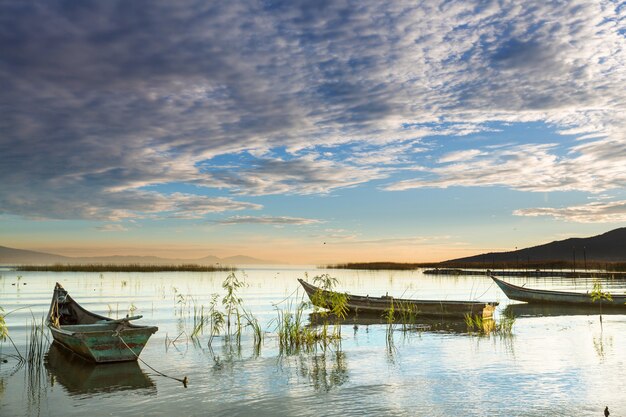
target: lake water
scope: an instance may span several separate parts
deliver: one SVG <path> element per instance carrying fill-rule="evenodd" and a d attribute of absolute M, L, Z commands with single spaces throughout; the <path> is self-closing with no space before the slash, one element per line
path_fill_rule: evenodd
<path fill-rule="evenodd" d="M 598 314 L 577 314 L 553 309 L 541 311 L 518 308 L 512 335 L 479 335 L 461 331 L 395 331 L 389 344 L 385 325 L 343 325 L 341 345 L 309 353 L 281 354 L 275 329 L 276 307 L 286 309 L 288 303 L 297 304 L 304 295 L 296 279 L 328 272 L 339 280 L 338 289 L 352 293 L 377 296 L 387 293 L 396 297 L 433 299 L 499 301 L 498 315 L 510 302 L 487 276 L 452 277 L 424 275 L 421 271 L 351 271 L 282 266 L 244 269 L 236 272 L 249 285 L 240 291 L 244 304 L 260 320 L 266 333 L 261 350 L 255 352 L 251 334 L 245 332 L 240 347 L 217 337 L 208 348 L 209 334 L 200 335 L 196 343 L 187 337 L 193 329 L 193 306 L 209 305 L 212 293 L 224 294 L 221 284 L 228 273 L 55 273 L 0 271 L 0 305 L 7 311 L 25 307 L 6 316 L 10 336 L 23 355 L 26 349 L 30 323 L 46 315 L 55 282 L 59 281 L 80 304 L 104 316 L 121 317 L 129 313 L 144 315 L 139 324 L 158 325 L 159 331 L 152 336 L 140 358 L 161 373 L 190 380 L 187 388 L 177 381 L 160 376 L 143 363 L 90 366 L 52 345 L 46 356 L 45 367 L 37 369 L 19 365 L 11 342 L 0 343 L 0 352 L 7 362 L 0 364 L 0 416 L 162 415 L 167 416 L 364 416 L 601 416 L 607 404 L 613 416 L 626 415 L 626 314 L 603 314 L 602 326 Z M 510 282 L 531 287 L 591 291 L 592 282 L 561 279 L 509 278 Z M 603 290 L 624 293 L 625 282 L 603 281 Z"/>

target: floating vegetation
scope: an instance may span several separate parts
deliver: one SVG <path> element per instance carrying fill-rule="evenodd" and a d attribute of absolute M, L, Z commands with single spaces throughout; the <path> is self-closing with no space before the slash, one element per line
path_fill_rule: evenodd
<path fill-rule="evenodd" d="M 233 271 L 237 270 L 234 266 L 214 265 L 185 264 L 175 265 L 136 264 L 135 264 L 55 264 L 51 265 L 22 265 L 17 267 L 17 271 L 37 271 L 60 272 L 207 272 Z"/>

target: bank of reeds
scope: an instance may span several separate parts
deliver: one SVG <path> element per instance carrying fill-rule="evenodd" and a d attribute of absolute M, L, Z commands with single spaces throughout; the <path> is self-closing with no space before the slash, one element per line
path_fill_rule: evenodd
<path fill-rule="evenodd" d="M 581 272 L 589 270 L 594 270 L 610 272 L 626 272 L 626 262 L 609 262 L 591 261 L 581 262 L 549 260 L 545 261 L 533 261 L 521 258 L 513 261 L 489 261 L 487 255 L 484 261 L 480 262 L 458 262 L 450 261 L 435 263 L 405 263 L 383 262 L 350 263 L 326 265 L 322 268 L 333 269 L 376 270 L 413 270 L 421 268 L 453 268 L 457 269 L 461 268 L 474 269 L 502 269 L 555 270 L 568 270 Z"/>
<path fill-rule="evenodd" d="M 149 273 L 154 272 L 205 272 L 236 271 L 235 266 L 221 265 L 181 264 L 177 265 L 139 264 L 135 263 L 127 264 L 95 264 L 64 264 L 42 265 L 22 265 L 17 267 L 17 271 L 36 271 L 59 272 L 145 272 Z"/>

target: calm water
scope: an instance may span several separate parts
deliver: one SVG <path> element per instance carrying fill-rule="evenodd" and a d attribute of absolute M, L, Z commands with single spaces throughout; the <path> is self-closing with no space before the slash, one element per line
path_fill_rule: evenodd
<path fill-rule="evenodd" d="M 500 301 L 499 313 L 509 301 L 488 278 L 426 276 L 419 271 L 401 272 L 323 271 L 311 267 L 245 269 L 247 287 L 241 293 L 244 303 L 261 321 L 267 333 L 260 353 L 254 350 L 250 334 L 244 336 L 240 350 L 224 343 L 224 338 L 215 339 L 211 350 L 207 345 L 208 335 L 201 336 L 197 344 L 186 338 L 193 326 L 193 306 L 209 305 L 211 293 L 224 293 L 220 285 L 227 273 L 38 273 L 0 271 L 0 305 L 7 311 L 28 306 L 7 316 L 11 336 L 22 353 L 26 350 L 28 324 L 47 313 L 54 284 L 60 281 L 73 297 L 90 310 L 109 316 L 124 316 L 131 309 L 145 317 L 139 323 L 160 326 L 140 357 L 151 366 L 168 375 L 190 378 L 188 389 L 178 382 L 159 376 L 141 362 L 137 364 L 89 366 L 53 346 L 47 353 L 46 367 L 38 373 L 30 372 L 11 357 L 0 365 L 0 416 L 166 415 L 259 416 L 389 415 L 396 416 L 601 416 L 606 404 L 614 416 L 626 415 L 626 315 L 604 315 L 602 328 L 597 314 L 592 315 L 519 309 L 512 337 L 481 336 L 460 332 L 394 332 L 393 346 L 387 345 L 384 325 L 342 326 L 343 340 L 339 349 L 280 356 L 275 331 L 276 303 L 297 303 L 303 295 L 295 278 L 329 272 L 340 280 L 339 289 L 358 294 L 389 295 L 410 298 L 474 299 Z M 591 290 L 592 282 L 557 279 L 528 279 L 510 278 L 511 282 L 539 288 Z M 603 289 L 624 293 L 626 283 L 606 281 Z M 16 353 L 9 341 L 0 345 L 3 355 Z"/>

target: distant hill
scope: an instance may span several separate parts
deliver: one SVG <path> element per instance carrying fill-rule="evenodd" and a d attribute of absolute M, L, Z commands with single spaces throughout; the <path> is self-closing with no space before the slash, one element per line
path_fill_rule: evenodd
<path fill-rule="evenodd" d="M 514 251 L 504 252 L 493 252 L 462 258 L 455 259 L 443 262 L 443 264 L 481 263 L 488 264 L 494 263 L 535 262 L 572 262 L 575 257 L 577 263 L 583 263 L 585 258 L 588 262 L 626 262 L 626 227 L 613 230 L 600 235 L 586 238 L 572 238 Z"/>
<path fill-rule="evenodd" d="M 210 255 L 199 259 L 176 259 L 162 258 L 154 256 L 113 256 L 91 257 L 69 257 L 48 253 L 18 249 L 0 246 L 0 264 L 11 265 L 28 265 L 61 264 L 117 264 L 168 265 L 192 264 L 207 265 L 219 264 L 232 265 L 267 264 L 276 263 L 273 261 L 268 261 L 241 255 L 222 258 Z"/>
<path fill-rule="evenodd" d="M 72 258 L 58 255 L 27 250 L 16 249 L 2 246 L 0 246 L 0 264 L 30 264 L 34 262 L 41 263 L 67 263 L 72 261 Z"/>

